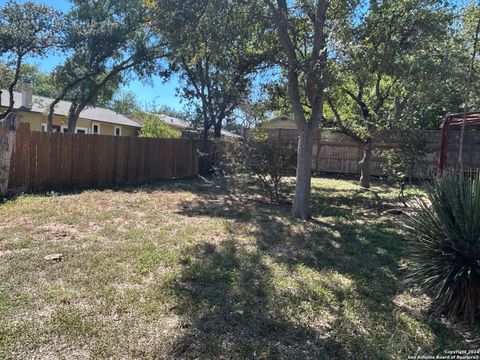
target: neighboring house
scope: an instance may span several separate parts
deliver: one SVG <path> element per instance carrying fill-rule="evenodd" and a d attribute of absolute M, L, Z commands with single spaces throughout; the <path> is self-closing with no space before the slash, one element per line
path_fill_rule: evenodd
<path fill-rule="evenodd" d="M 277 129 L 281 129 L 296 130 L 297 128 L 294 120 L 289 117 L 286 115 L 281 115 L 276 117 L 275 117 L 270 120 L 266 123 L 265 124 L 265 129 L 269 129 L 273 130 Z"/>
<path fill-rule="evenodd" d="M 172 128 L 173 128 L 177 130 L 184 131 L 188 129 L 191 129 L 191 126 L 189 122 L 185 120 L 167 115 L 161 115 L 161 120 L 166 124 Z"/>
<path fill-rule="evenodd" d="M 163 114 L 160 114 L 160 119 L 167 125 L 171 127 L 184 133 L 194 131 L 191 126 L 190 122 L 186 120 L 178 118 Z M 222 137 L 242 137 L 239 135 L 225 130 L 221 130 Z M 129 118 L 140 123 L 141 123 L 140 118 L 135 114 L 131 114 Z"/>
<path fill-rule="evenodd" d="M 286 115 L 281 115 L 276 117 L 275 117 L 270 120 L 262 125 L 266 132 L 270 137 L 273 137 L 282 142 L 289 143 L 296 143 L 298 139 L 298 134 L 296 125 L 295 121 Z"/>
<path fill-rule="evenodd" d="M 128 118 L 111 110 L 97 107 L 88 107 L 81 112 L 77 122 L 76 133 L 122 136 L 136 136 L 141 126 L 139 123 Z M 22 117 L 22 122 L 29 123 L 31 131 L 46 131 L 47 127 L 47 119 L 49 106 L 53 101 L 53 99 L 32 95 L 31 91 L 14 92 L 14 109 L 18 111 Z M 55 108 L 53 123 L 53 131 L 64 132 L 68 129 L 68 114 L 70 106 L 70 102 L 66 101 L 60 101 Z M 5 105 L 9 103 L 9 96 L 8 91 L 2 89 L 0 108 L 5 108 Z"/>

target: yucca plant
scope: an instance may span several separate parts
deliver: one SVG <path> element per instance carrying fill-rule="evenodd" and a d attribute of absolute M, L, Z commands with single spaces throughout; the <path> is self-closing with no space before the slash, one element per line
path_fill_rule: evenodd
<path fill-rule="evenodd" d="M 444 312 L 448 315 L 462 315 L 466 321 L 474 322 L 480 313 L 480 176 L 476 174 L 468 177 L 449 172 L 426 186 L 428 200 L 421 202 L 407 222 L 407 227 L 411 236 L 409 240 L 409 251 L 411 262 L 408 279 L 433 296 L 433 302 L 434 310 Z"/>

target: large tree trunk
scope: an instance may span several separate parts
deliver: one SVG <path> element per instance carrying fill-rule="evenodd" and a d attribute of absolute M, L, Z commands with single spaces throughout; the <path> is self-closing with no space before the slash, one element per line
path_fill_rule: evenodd
<path fill-rule="evenodd" d="M 70 114 L 68 118 L 68 133 L 75 133 L 77 122 L 78 117 L 74 114 Z"/>
<path fill-rule="evenodd" d="M 57 98 L 50 104 L 47 119 L 47 132 L 52 132 L 53 124 L 53 119 L 54 115 L 55 107 L 58 103 L 60 100 Z"/>
<path fill-rule="evenodd" d="M 363 149 L 364 152 L 362 160 L 359 163 L 361 168 L 360 185 L 361 187 L 368 188 L 370 187 L 370 178 L 372 151 L 373 145 L 371 141 L 367 140 L 364 144 Z"/>
<path fill-rule="evenodd" d="M 80 104 L 75 101 L 72 101 L 72 102 L 69 109 L 68 122 L 68 132 L 71 133 L 75 133 L 79 116 L 80 112 L 85 108 L 85 105 Z"/>
<path fill-rule="evenodd" d="M 9 177 L 10 172 L 11 158 L 16 139 L 16 132 L 20 119 L 19 115 L 15 112 L 10 112 L 7 116 L 3 121 L 3 131 L 0 137 L 0 196 L 3 196 L 7 194 Z"/>
<path fill-rule="evenodd" d="M 326 85 L 325 71 L 327 66 L 326 27 L 326 15 L 328 4 L 327 0 L 315 0 L 315 6 L 310 7 L 311 12 L 308 16 L 315 17 L 311 42 L 308 46 L 311 50 L 308 61 L 304 61 L 305 54 L 301 53 L 301 59 L 297 55 L 296 38 L 290 35 L 296 33 L 296 24 L 289 15 L 289 9 L 290 3 L 285 0 L 266 1 L 273 15 L 273 20 L 277 28 L 278 36 L 285 56 L 288 61 L 288 93 L 299 135 L 297 162 L 296 187 L 292 211 L 292 216 L 305 220 L 311 217 L 310 204 L 311 177 L 314 137 L 323 117 L 323 98 Z M 304 105 L 302 101 L 302 94 L 306 94 L 311 110 L 310 120 L 306 121 Z M 301 89 L 300 83 L 304 84 L 305 79 L 305 88 Z"/>
<path fill-rule="evenodd" d="M 221 138 L 221 124 L 215 123 L 214 128 L 214 137 L 217 139 Z"/>
<path fill-rule="evenodd" d="M 299 132 L 298 150 L 297 159 L 296 182 L 295 195 L 293 203 L 292 214 L 295 217 L 305 220 L 309 219 L 311 215 L 310 204 L 311 182 L 312 161 L 312 157 L 315 131 L 311 131 L 307 125 L 304 130 Z"/>

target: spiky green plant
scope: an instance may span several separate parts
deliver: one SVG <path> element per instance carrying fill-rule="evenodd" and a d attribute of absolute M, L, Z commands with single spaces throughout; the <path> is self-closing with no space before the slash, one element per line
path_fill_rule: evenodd
<path fill-rule="evenodd" d="M 448 315 L 462 315 L 465 320 L 473 322 L 480 313 L 480 176 L 477 174 L 470 177 L 449 173 L 427 185 L 428 200 L 421 202 L 407 222 L 407 227 L 411 236 L 409 242 L 411 264 L 408 279 L 433 295 L 433 305 L 435 310 L 444 312 Z"/>

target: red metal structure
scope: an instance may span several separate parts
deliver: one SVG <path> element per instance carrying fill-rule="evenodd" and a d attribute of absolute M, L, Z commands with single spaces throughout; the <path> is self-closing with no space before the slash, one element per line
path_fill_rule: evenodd
<path fill-rule="evenodd" d="M 441 146 L 440 155 L 439 168 L 439 172 L 442 173 L 447 166 L 447 162 L 449 155 L 449 144 L 450 134 L 454 131 L 461 131 L 463 120 L 463 113 L 447 115 L 444 121 L 443 126 L 443 130 Z M 466 131 L 480 128 L 480 112 L 470 112 L 466 114 L 466 122 L 465 120 Z"/>

